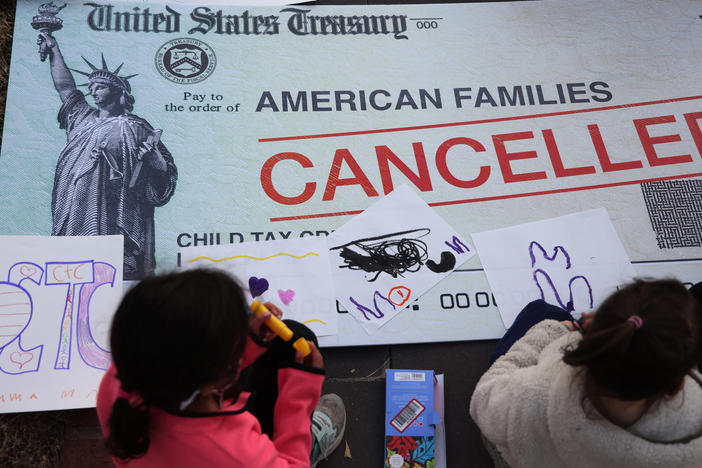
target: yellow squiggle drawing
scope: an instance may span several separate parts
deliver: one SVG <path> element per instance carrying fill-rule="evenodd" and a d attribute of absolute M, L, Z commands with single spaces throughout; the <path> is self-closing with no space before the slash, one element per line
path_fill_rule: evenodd
<path fill-rule="evenodd" d="M 317 319 L 312 319 L 302 322 L 302 323 L 306 325 L 307 324 L 311 322 L 319 322 L 323 324 L 327 325 L 327 323 L 321 320 Z"/>
<path fill-rule="evenodd" d="M 213 259 L 207 256 L 203 256 L 197 257 L 188 261 L 188 263 L 192 263 L 199 260 L 208 260 L 212 262 L 221 262 L 238 258 L 247 258 L 255 260 L 267 260 L 279 256 L 286 256 L 298 259 L 302 259 L 310 255 L 319 256 L 319 254 L 314 252 L 309 252 L 304 255 L 300 256 L 296 256 L 288 253 L 280 253 L 265 257 L 262 258 L 245 255 L 233 256 L 220 259 Z"/>

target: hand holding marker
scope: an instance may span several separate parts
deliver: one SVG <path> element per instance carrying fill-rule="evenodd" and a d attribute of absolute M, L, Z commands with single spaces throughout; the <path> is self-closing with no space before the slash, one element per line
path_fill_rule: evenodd
<path fill-rule="evenodd" d="M 258 300 L 254 299 L 249 308 L 256 317 L 269 313 L 269 316 L 264 323 L 285 342 L 290 341 L 294 334 L 287 326 L 287 325 L 270 312 L 266 306 Z M 262 278 L 251 277 L 249 280 L 249 287 L 250 293 L 253 298 L 260 296 L 268 289 L 268 281 Z M 308 343 L 304 338 L 300 337 L 293 343 L 293 347 L 304 357 L 310 354 L 311 350 Z"/>
<path fill-rule="evenodd" d="M 284 341 L 288 342 L 293 337 L 293 333 L 287 326 L 287 325 L 271 313 L 266 306 L 257 300 L 255 300 L 250 304 L 250 309 L 255 316 L 259 316 L 268 313 L 269 317 L 264 323 Z M 300 337 L 293 343 L 293 347 L 304 357 L 310 354 L 311 350 L 308 343 L 304 338 Z"/>

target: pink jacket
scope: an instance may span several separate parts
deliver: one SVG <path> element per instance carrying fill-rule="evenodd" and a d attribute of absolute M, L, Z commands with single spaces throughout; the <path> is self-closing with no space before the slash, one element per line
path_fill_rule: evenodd
<path fill-rule="evenodd" d="M 275 432 L 272 440 L 262 433 L 258 419 L 247 411 L 238 414 L 195 418 L 173 415 L 152 406 L 150 410 L 150 444 L 146 454 L 127 463 L 112 458 L 117 466 L 135 468 L 143 467 L 158 468 L 170 468 L 199 466 L 218 467 L 277 468 L 309 467 L 312 442 L 310 427 L 311 414 L 320 398 L 324 375 L 293 368 L 283 368 L 278 371 L 279 394 L 274 410 Z M 107 423 L 121 383 L 116 375 L 116 369 L 113 364 L 102 379 L 97 398 L 97 411 L 104 435 L 108 433 Z M 242 362 L 242 368 L 246 367 L 266 350 L 249 339 Z M 237 402 L 222 411 L 242 409 L 249 395 L 242 393 Z"/>

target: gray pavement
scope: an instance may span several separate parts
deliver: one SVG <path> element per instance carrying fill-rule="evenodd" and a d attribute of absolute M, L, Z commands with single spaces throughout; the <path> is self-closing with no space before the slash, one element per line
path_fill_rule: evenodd
<path fill-rule="evenodd" d="M 337 393 L 343 398 L 347 408 L 347 424 L 345 436 L 341 446 L 320 467 L 345 468 L 382 467 L 384 462 L 385 369 L 394 368 L 434 370 L 438 374 L 444 374 L 445 384 L 445 420 L 447 463 L 448 468 L 485 468 L 494 466 L 481 442 L 479 432 L 468 413 L 468 402 L 478 380 L 487 367 L 488 358 L 497 341 L 492 341 L 480 341 L 343 348 L 323 348 L 327 376 L 323 389 L 323 393 Z"/>

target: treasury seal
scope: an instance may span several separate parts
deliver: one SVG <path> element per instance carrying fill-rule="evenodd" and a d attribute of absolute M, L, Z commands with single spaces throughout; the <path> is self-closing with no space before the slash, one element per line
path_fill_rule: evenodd
<path fill-rule="evenodd" d="M 183 84 L 191 84 L 203 81 L 213 73 L 216 65 L 216 57 L 214 51 L 206 44 L 198 39 L 190 38 L 178 38 L 167 42 L 160 47 L 155 56 L 155 66 L 162 76 L 173 82 Z"/>

